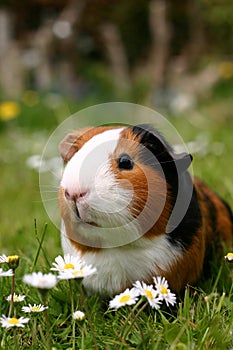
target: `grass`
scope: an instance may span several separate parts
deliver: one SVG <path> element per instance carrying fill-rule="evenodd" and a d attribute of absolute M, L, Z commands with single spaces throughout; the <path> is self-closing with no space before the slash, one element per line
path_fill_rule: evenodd
<path fill-rule="evenodd" d="M 230 268 L 223 263 L 219 266 L 213 262 L 212 277 L 207 280 L 202 280 L 198 288 L 187 288 L 183 297 L 179 299 L 175 308 L 154 311 L 148 307 L 138 315 L 136 309 L 126 326 L 125 322 L 133 307 L 128 306 L 115 311 L 108 312 L 108 303 L 100 299 L 98 295 L 83 297 L 79 295 L 79 288 L 74 281 L 75 308 L 86 312 L 86 320 L 76 323 L 75 342 L 76 349 L 103 349 L 107 350 L 126 349 L 145 349 L 150 350 L 177 349 L 233 349 L 232 331 L 233 319 L 233 310 L 232 273 Z M 22 283 L 23 274 L 33 271 L 48 272 L 55 256 L 62 253 L 60 245 L 59 231 L 50 221 L 42 205 L 39 188 L 37 171 L 28 167 L 27 160 L 32 154 L 41 154 L 49 134 L 59 123 L 79 106 L 67 101 L 55 110 L 48 107 L 42 100 L 38 106 L 29 108 L 22 105 L 22 114 L 16 119 L 0 123 L 0 146 L 1 178 L 0 197 L 1 201 L 0 220 L 0 254 L 19 254 L 21 263 L 16 271 L 16 293 L 26 295 L 26 302 L 15 304 L 14 309 L 18 317 L 22 315 L 21 305 L 39 303 L 40 297 L 36 290 Z M 233 192 L 232 175 L 233 169 L 232 150 L 233 121 L 229 117 L 232 106 L 229 97 L 222 97 L 213 102 L 204 101 L 199 104 L 196 110 L 179 117 L 169 116 L 170 120 L 187 143 L 196 140 L 210 140 L 205 145 L 205 150 L 194 155 L 194 174 L 200 176 L 233 207 Z M 70 290 L 67 281 L 62 281 L 49 292 L 49 319 L 51 330 L 53 349 L 73 349 Z M 0 329 L 0 339 L 4 338 L 3 349 L 15 349 L 16 337 L 20 349 L 46 349 L 46 324 L 42 313 L 37 320 L 37 336 L 32 345 L 34 320 L 23 329 L 9 330 Z M 9 303 L 4 299 L 11 291 L 11 278 L 0 278 L 0 304 L 1 314 L 8 314 Z"/>

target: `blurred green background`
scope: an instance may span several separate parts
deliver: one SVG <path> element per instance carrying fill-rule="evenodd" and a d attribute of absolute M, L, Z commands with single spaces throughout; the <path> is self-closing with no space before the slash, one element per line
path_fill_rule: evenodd
<path fill-rule="evenodd" d="M 42 205 L 39 188 L 38 169 L 41 154 L 52 131 L 71 114 L 85 107 L 109 101 L 126 101 L 145 105 L 162 113 L 177 129 L 194 155 L 194 174 L 200 176 L 233 206 L 232 160 L 233 112 L 233 4 L 231 0 L 215 1 L 203 0 L 175 1 L 151 0 L 78 0 L 74 1 L 56 0 L 0 0 L 0 158 L 0 251 L 7 254 L 18 253 L 33 256 L 38 245 L 35 235 L 34 224 L 36 218 L 39 236 L 43 230 L 44 224 L 48 222 L 44 247 L 53 257 L 60 252 L 59 233 L 50 221 Z"/>

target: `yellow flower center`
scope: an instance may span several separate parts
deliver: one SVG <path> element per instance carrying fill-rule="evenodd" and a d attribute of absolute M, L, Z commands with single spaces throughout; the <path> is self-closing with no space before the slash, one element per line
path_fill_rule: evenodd
<path fill-rule="evenodd" d="M 163 284 L 161 288 L 161 293 L 164 294 L 168 294 L 168 290 L 167 289 Z"/>
<path fill-rule="evenodd" d="M 18 296 L 14 296 L 13 298 L 13 302 L 14 300 L 15 302 L 20 301 L 20 298 Z"/>
<path fill-rule="evenodd" d="M 33 306 L 31 309 L 31 311 L 37 312 L 35 311 L 40 311 L 40 308 L 36 306 Z"/>
<path fill-rule="evenodd" d="M 7 259 L 7 263 L 14 262 L 19 260 L 19 256 L 17 255 L 11 255 L 13 256 L 8 256 Z"/>
<path fill-rule="evenodd" d="M 64 269 L 74 269 L 74 265 L 72 263 L 68 263 L 64 265 Z"/>
<path fill-rule="evenodd" d="M 11 255 L 13 256 L 8 256 L 6 261 L 9 267 L 9 268 L 14 269 L 16 269 L 18 267 L 19 263 L 19 259 L 20 259 L 18 255 Z"/>
<path fill-rule="evenodd" d="M 130 300 L 131 296 L 130 298 L 130 295 L 125 295 L 121 297 L 119 301 L 121 302 L 119 303 L 124 303 Z"/>
<path fill-rule="evenodd" d="M 13 325 L 17 325 L 19 322 L 19 320 L 18 319 L 13 317 L 14 318 L 12 318 L 9 320 L 8 321 L 9 324 Z"/>
<path fill-rule="evenodd" d="M 229 253 L 225 256 L 228 258 L 233 258 L 233 253 Z"/>
<path fill-rule="evenodd" d="M 77 277 L 79 276 L 83 276 L 84 273 L 82 269 L 78 270 L 74 270 L 73 272 L 73 275 Z"/>
<path fill-rule="evenodd" d="M 153 299 L 153 295 L 151 291 L 147 289 L 146 291 L 145 289 L 145 293 L 146 295 L 149 299 Z"/>

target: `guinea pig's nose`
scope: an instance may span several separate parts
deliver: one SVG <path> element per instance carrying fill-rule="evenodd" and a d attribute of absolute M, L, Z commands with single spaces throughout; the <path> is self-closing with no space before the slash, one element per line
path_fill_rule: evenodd
<path fill-rule="evenodd" d="M 67 190 L 65 190 L 65 196 L 67 200 L 76 202 L 78 200 L 85 197 L 87 193 L 87 191 L 82 191 L 74 193 L 71 193 Z"/>

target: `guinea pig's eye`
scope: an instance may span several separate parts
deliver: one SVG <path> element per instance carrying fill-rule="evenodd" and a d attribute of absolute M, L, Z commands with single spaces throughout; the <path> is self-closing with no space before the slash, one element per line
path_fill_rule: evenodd
<path fill-rule="evenodd" d="M 129 155 L 125 154 L 121 155 L 118 159 L 118 168 L 121 170 L 132 170 L 134 166 L 134 163 L 132 159 Z"/>

